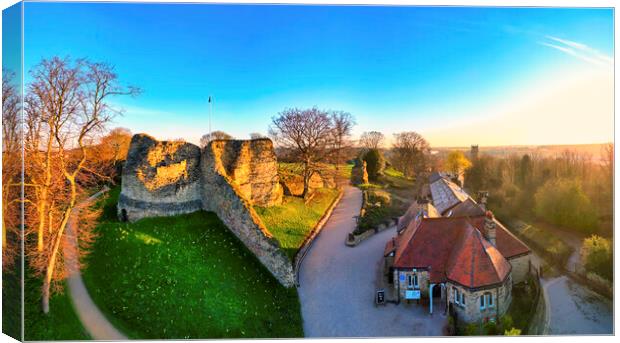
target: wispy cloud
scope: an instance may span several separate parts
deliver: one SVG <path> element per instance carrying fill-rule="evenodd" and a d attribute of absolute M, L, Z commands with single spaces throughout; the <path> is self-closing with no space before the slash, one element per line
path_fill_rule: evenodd
<path fill-rule="evenodd" d="M 546 46 L 557 50 L 586 62 L 596 65 L 603 66 L 611 66 L 613 63 L 613 58 L 585 44 L 552 36 L 544 36 L 548 40 L 539 42 L 540 45 Z"/>

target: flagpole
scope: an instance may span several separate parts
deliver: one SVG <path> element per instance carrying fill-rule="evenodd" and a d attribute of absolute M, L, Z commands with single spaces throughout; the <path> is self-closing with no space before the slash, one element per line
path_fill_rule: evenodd
<path fill-rule="evenodd" d="M 209 105 L 209 136 L 211 140 L 212 138 L 211 136 L 212 132 L 211 124 L 212 110 L 212 96 L 209 96 L 209 101 L 208 99 Z"/>

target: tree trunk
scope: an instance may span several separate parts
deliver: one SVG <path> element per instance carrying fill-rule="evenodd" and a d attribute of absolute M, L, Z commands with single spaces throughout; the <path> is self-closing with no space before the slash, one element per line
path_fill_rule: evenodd
<path fill-rule="evenodd" d="M 69 204 L 63 215 L 63 218 L 58 231 L 50 257 L 48 261 L 48 265 L 46 269 L 46 274 L 43 285 L 42 292 L 42 310 L 46 315 L 49 311 L 50 289 L 53 278 L 56 263 L 61 242 L 64 236 L 64 232 L 69 220 L 71 213 L 75 206 L 77 194 L 75 177 L 67 177 L 71 186 L 71 196 Z"/>
<path fill-rule="evenodd" d="M 310 161 L 308 160 L 307 159 L 304 163 L 304 189 L 302 195 L 303 199 L 304 198 L 308 195 L 309 190 L 310 174 Z"/>
<path fill-rule="evenodd" d="M 45 181 L 43 186 L 41 192 L 40 200 L 38 208 L 39 214 L 39 223 L 37 237 L 37 249 L 39 252 L 43 251 L 44 245 L 44 240 L 43 238 L 46 219 L 46 209 L 48 205 L 48 199 L 49 189 L 51 185 L 52 175 L 51 165 L 52 157 L 52 146 L 53 136 L 51 132 L 50 132 L 46 154 L 45 177 Z M 51 227 L 47 229 L 51 232 L 52 228 Z"/>
<path fill-rule="evenodd" d="M 4 182 L 3 180 L 2 199 L 2 249 L 6 248 L 7 244 L 6 239 L 7 238 L 6 227 L 5 219 L 8 211 L 8 201 L 9 203 L 8 195 L 9 189 L 8 185 L 10 182 L 10 180 L 5 180 Z"/>
<path fill-rule="evenodd" d="M 7 238 L 5 220 L 5 216 L 4 214 L 6 213 L 3 208 L 2 225 L 2 248 L 5 249 L 7 244 L 6 239 Z M 4 199 L 3 201 L 3 207 L 4 205 Z"/>

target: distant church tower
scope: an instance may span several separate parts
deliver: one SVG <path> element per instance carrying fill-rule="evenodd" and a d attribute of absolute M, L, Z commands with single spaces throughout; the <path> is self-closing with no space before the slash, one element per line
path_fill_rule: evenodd
<path fill-rule="evenodd" d="M 473 161 L 478 159 L 479 153 L 479 146 L 477 145 L 471 145 L 470 155 L 470 159 Z"/>

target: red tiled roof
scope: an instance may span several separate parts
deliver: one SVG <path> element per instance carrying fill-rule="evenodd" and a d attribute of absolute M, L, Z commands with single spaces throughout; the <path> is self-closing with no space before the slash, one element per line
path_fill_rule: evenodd
<path fill-rule="evenodd" d="M 409 207 L 403 216 L 399 217 L 397 225 L 398 231 L 405 229 L 415 218 L 422 210 L 424 212 L 424 216 L 429 217 L 440 217 L 439 213 L 431 203 L 419 203 L 415 200 Z"/>
<path fill-rule="evenodd" d="M 507 259 L 532 252 L 531 251 L 528 246 L 520 240 L 506 228 L 497 219 L 493 219 L 496 225 L 496 246 L 500 253 Z M 472 224 L 479 228 L 483 228 L 485 216 L 471 217 Z"/>
<path fill-rule="evenodd" d="M 502 255 L 500 247 L 496 248 L 486 241 L 478 228 L 483 228 L 479 224 L 467 217 L 442 217 L 438 218 L 420 218 L 411 222 L 405 231 L 396 238 L 396 251 L 394 263 L 395 268 L 428 268 L 430 272 L 430 281 L 434 283 L 444 282 L 448 279 L 470 288 L 476 288 L 495 284 L 503 281 L 510 271 L 510 265 Z M 497 236 L 499 242 L 499 228 L 497 228 Z M 481 221 L 484 225 L 484 215 Z"/>
<path fill-rule="evenodd" d="M 454 249 L 447 264 L 446 275 L 448 279 L 469 288 L 474 288 L 501 283 L 506 277 L 511 270 L 511 266 L 495 247 L 490 244 L 482 235 L 480 231 L 470 225 L 467 225 L 461 239 L 457 244 L 461 244 L 458 248 Z"/>
<path fill-rule="evenodd" d="M 394 238 L 393 238 L 387 242 L 385 247 L 384 250 L 384 257 L 390 255 L 388 254 L 394 251 L 396 246 L 395 243 L 396 239 Z"/>
<path fill-rule="evenodd" d="M 467 199 L 458 204 L 453 207 L 447 212 L 450 213 L 450 217 L 456 217 L 471 216 L 469 217 L 485 215 L 485 211 L 469 196 Z"/>

